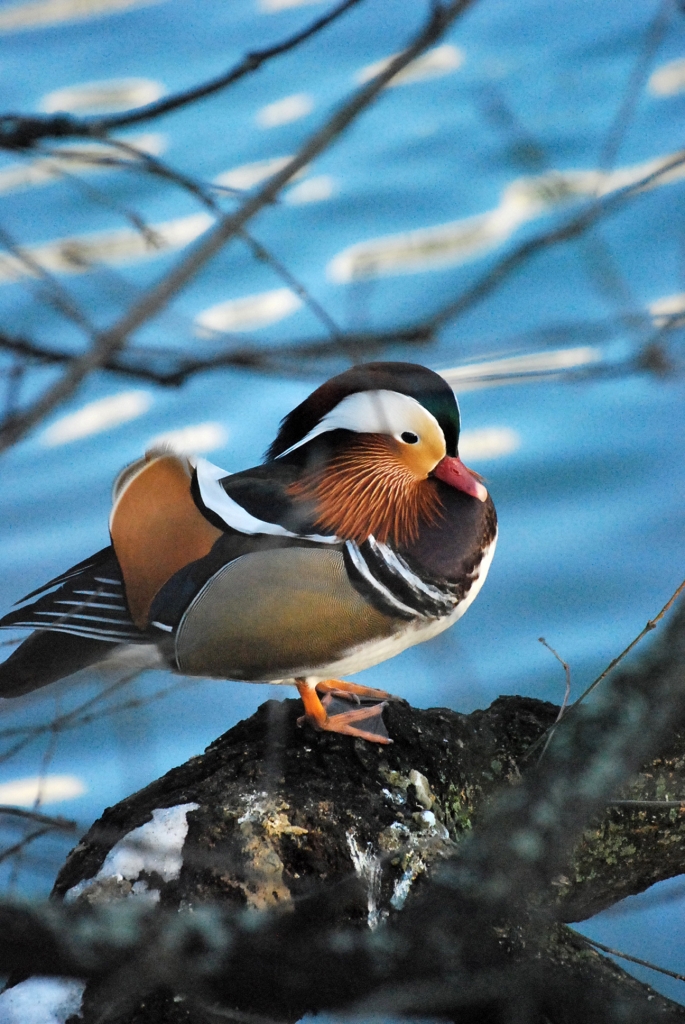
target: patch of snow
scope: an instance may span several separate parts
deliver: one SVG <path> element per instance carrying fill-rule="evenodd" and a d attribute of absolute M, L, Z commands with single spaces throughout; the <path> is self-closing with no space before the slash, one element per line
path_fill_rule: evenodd
<path fill-rule="evenodd" d="M 82 894 L 105 880 L 110 879 L 134 881 L 142 872 L 159 874 L 165 882 L 178 878 L 182 865 L 182 850 L 188 830 L 187 813 L 200 807 L 197 803 L 187 803 L 172 807 L 155 809 L 152 814 L 152 820 L 128 833 L 112 847 L 97 875 L 93 878 L 83 880 L 67 891 L 64 902 L 73 902 Z M 149 891 L 144 881 L 131 886 L 130 896 L 143 896 L 147 899 L 159 899 L 158 890 Z"/>
<path fill-rule="evenodd" d="M 249 821 L 254 822 L 260 821 L 267 812 L 268 800 L 268 795 L 266 791 L 261 791 L 246 795 L 244 799 L 244 812 L 237 820 L 239 825 Z"/>
<path fill-rule="evenodd" d="M 0 1019 L 3 1024 L 64 1024 L 68 1018 L 80 1011 L 85 982 L 73 979 L 46 977 L 35 977 L 26 980 L 0 994 Z"/>

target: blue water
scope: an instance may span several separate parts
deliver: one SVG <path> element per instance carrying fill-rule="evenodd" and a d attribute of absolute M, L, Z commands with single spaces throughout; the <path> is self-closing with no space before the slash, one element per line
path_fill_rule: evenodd
<path fill-rule="evenodd" d="M 597 378 L 537 382 L 468 391 L 460 396 L 464 430 L 514 430 L 519 445 L 507 455 L 470 460 L 486 477 L 500 517 L 500 542 L 488 582 L 468 616 L 452 631 L 364 674 L 365 683 L 390 689 L 420 706 L 447 705 L 463 712 L 485 706 L 502 692 L 560 701 L 565 683 L 561 668 L 537 641 L 543 635 L 569 663 L 576 695 L 667 600 L 683 575 L 683 378 L 624 372 Z M 260 214 L 251 227 L 343 327 L 387 327 L 418 319 L 456 295 L 515 244 L 564 220 L 573 205 L 538 214 L 489 252 L 446 266 L 345 285 L 330 280 L 325 267 L 343 248 L 366 239 L 450 222 L 496 209 L 511 182 L 551 171 L 593 170 L 645 43 L 656 4 L 585 0 L 560 4 L 482 0 L 443 39 L 464 53 L 458 70 L 392 89 L 307 171 L 305 179 L 327 174 L 335 182 L 331 198 L 302 205 L 278 204 Z M 122 465 L 139 455 L 151 438 L 170 429 L 206 422 L 222 424 L 228 440 L 208 456 L 231 472 L 259 461 L 282 416 L 343 361 L 333 357 L 322 364 L 295 365 L 289 376 L 228 369 L 196 377 L 175 391 L 105 374 L 93 375 L 51 422 L 96 400 L 133 390 L 148 392 L 149 410 L 131 421 L 59 446 L 47 447 L 41 427 L 4 456 L 0 510 L 0 608 L 105 544 L 111 480 Z M 389 349 L 388 357 L 416 359 L 438 369 L 473 360 L 570 345 L 598 345 L 604 359 L 619 365 L 652 331 L 647 305 L 685 289 L 682 254 L 684 186 L 677 181 L 635 199 L 583 241 L 545 250 L 454 323 L 430 347 Z M 34 112 L 51 90 L 106 79 L 143 76 L 173 92 L 221 72 L 249 50 L 284 37 L 326 9 L 321 3 L 267 13 L 250 0 L 170 0 L 121 13 L 1 36 L 0 110 Z M 402 48 L 423 17 L 423 6 L 407 0 L 368 0 L 321 36 L 198 106 L 126 133 L 163 132 L 165 161 L 205 181 L 237 165 L 292 153 L 349 92 L 359 69 Z M 85 825 L 109 805 L 194 754 L 280 688 L 185 680 L 149 672 L 104 702 L 108 708 L 136 699 L 142 703 L 61 731 L 53 742 L 46 733 L 0 764 L 0 783 L 39 774 L 77 776 L 87 790 L 81 797 L 46 806 Z M 2 227 L 25 245 L 128 226 L 121 209 L 134 209 L 152 224 L 197 213 L 198 205 L 183 191 L 128 171 L 84 177 L 110 204 L 66 180 L 0 195 Z M 137 334 L 136 343 L 205 353 L 218 344 L 195 338 L 191 320 L 210 305 L 285 286 L 236 242 L 224 250 L 165 311 Z M 108 324 L 180 258 L 177 252 L 59 279 L 98 327 Z M 682 145 L 685 93 L 656 96 L 643 80 L 614 164 L 621 169 L 675 152 Z M 0 283 L 0 329 L 79 350 L 83 336 L 45 301 L 38 287 Z M 593 935 L 665 964 L 667 955 L 656 939 L 684 909 L 679 895 L 654 907 L 643 901 L 592 922 Z M 102 682 L 89 676 L 68 687 L 55 686 L 4 709 L 0 730 L 47 722 L 101 692 Z M 21 892 L 46 892 L 67 845 L 52 839 L 27 851 L 12 880 Z M 288 318 L 235 338 L 266 346 L 324 334 L 313 313 L 304 306 Z M 311 114 L 273 129 L 260 128 L 255 116 L 265 105 L 300 92 L 313 97 Z M 685 55 L 685 15 L 673 10 L 648 72 Z M 30 373 L 21 396 L 25 402 L 55 377 L 50 370 Z M 668 953 L 683 971 L 685 948 L 675 928 Z M 649 980 L 683 1000 L 678 982 Z M 637 329 L 620 318 L 627 313 L 644 315 Z M 5 154 L 0 171 L 18 161 Z"/>

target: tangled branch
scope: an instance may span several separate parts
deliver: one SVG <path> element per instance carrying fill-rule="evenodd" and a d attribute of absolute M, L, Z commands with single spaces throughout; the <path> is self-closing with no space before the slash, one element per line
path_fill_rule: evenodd
<path fill-rule="evenodd" d="M 70 396 L 89 373 L 101 366 L 124 346 L 130 335 L 163 309 L 170 301 L 229 240 L 239 234 L 261 209 L 273 202 L 294 175 L 328 147 L 377 97 L 386 85 L 413 60 L 442 36 L 447 29 L 471 4 L 474 0 L 454 0 L 444 6 L 435 5 L 426 24 L 409 45 L 369 82 L 356 91 L 302 147 L 298 153 L 253 196 L 248 198 L 236 212 L 224 216 L 206 232 L 199 242 L 163 279 L 142 295 L 112 327 L 95 335 L 89 350 L 69 363 L 61 379 L 49 388 L 29 407 L 9 417 L 0 428 L 0 452 L 14 444 L 57 405 Z"/>
<path fill-rule="evenodd" d="M 0 149 L 17 150 L 32 148 L 39 141 L 46 138 L 61 139 L 75 137 L 103 138 L 113 130 L 148 121 L 193 103 L 228 87 L 247 75 L 258 70 L 265 63 L 294 49 L 323 30 L 362 0 L 343 0 L 327 13 L 313 22 L 303 30 L 270 47 L 248 53 L 238 64 L 221 76 L 126 113 L 103 118 L 78 119 L 61 114 L 51 117 L 37 118 L 11 114 L 0 115 Z"/>

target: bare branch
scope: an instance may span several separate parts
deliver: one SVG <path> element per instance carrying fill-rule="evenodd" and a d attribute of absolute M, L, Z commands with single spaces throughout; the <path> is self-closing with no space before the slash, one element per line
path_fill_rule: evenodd
<path fill-rule="evenodd" d="M 53 817 L 34 811 L 7 805 L 0 805 L 0 814 L 18 817 L 43 824 L 64 831 L 73 832 L 77 830 L 78 826 L 76 822 L 71 820 L 60 817 Z"/>
<path fill-rule="evenodd" d="M 195 276 L 199 270 L 265 206 L 273 202 L 282 189 L 298 171 L 328 147 L 377 97 L 388 82 L 429 46 L 441 37 L 449 27 L 475 0 L 453 0 L 443 7 L 437 6 L 429 20 L 407 48 L 374 78 L 354 93 L 304 145 L 295 157 L 236 212 L 225 216 L 212 228 L 208 230 L 197 246 L 165 277 L 140 298 L 113 326 L 97 335 L 90 350 L 71 362 L 61 379 L 45 391 L 33 405 L 8 420 L 0 430 L 0 452 L 14 444 L 49 412 L 73 393 L 86 376 L 122 348 L 130 335 L 164 308 L 177 292 Z"/>
<path fill-rule="evenodd" d="M 617 950 L 587 936 L 583 936 L 586 942 L 594 947 L 619 958 L 645 967 L 654 971 L 681 981 L 685 981 L 685 975 L 677 973 L 666 968 L 661 967 L 643 959 L 634 956 Z"/>
<path fill-rule="evenodd" d="M 644 638 L 648 633 L 655 629 L 658 624 L 673 605 L 685 588 L 685 579 L 683 581 L 655 617 L 649 620 L 643 629 L 617 657 L 613 659 L 603 671 L 570 706 L 567 710 L 572 711 L 582 704 L 585 699 L 613 670 Z M 558 723 L 554 723 L 527 751 L 527 757 L 531 756 L 540 745 L 545 741 L 545 750 L 549 741 L 548 735 L 554 733 Z"/>
<path fill-rule="evenodd" d="M 430 343 L 450 319 L 455 319 L 488 294 L 531 257 L 548 246 L 580 235 L 602 217 L 611 213 L 622 202 L 633 197 L 685 162 L 685 155 L 679 154 L 660 168 L 629 186 L 592 205 L 564 225 L 524 243 L 495 264 L 477 283 L 434 314 L 413 325 L 378 331 L 336 332 L 333 345 L 330 338 L 304 340 L 272 350 L 262 345 L 236 347 L 204 358 L 192 358 L 167 350 L 148 350 L 137 348 L 124 355 L 114 350 L 99 365 L 104 369 L 167 386 L 179 386 L 192 375 L 221 367 L 231 366 L 282 372 L 290 360 L 315 359 L 344 355 L 354 358 L 366 357 L 391 345 L 413 345 Z M 46 363 L 72 363 L 73 353 L 44 348 L 29 340 L 0 334 L 0 348 Z M 658 366 L 650 356 L 650 347 L 659 342 L 666 332 L 682 324 L 682 313 L 674 313 L 663 318 L 664 322 L 643 347 L 637 358 L 631 356 L 624 362 L 627 369 L 649 369 Z M 237 233 L 255 247 L 260 245 L 239 229 Z M 655 352 L 659 369 L 665 368 L 663 355 Z M 308 294 L 305 299 L 313 309 L 316 300 Z M 192 183 L 194 189 L 202 189 L 197 183 Z M 300 285 L 295 281 L 292 286 L 297 290 Z M 271 255 L 271 266 L 277 262 Z"/>
<path fill-rule="evenodd" d="M 577 699 L 570 707 L 574 708 L 582 703 L 592 690 L 612 671 L 649 632 L 655 629 L 658 624 L 673 605 L 685 588 L 685 579 L 683 581 L 655 617 L 649 620 L 643 629 L 633 640 L 606 668 Z"/>
<path fill-rule="evenodd" d="M 212 188 L 177 170 L 161 159 L 121 140 L 108 138 L 108 142 L 122 150 L 132 157 L 137 156 L 141 165 L 150 173 L 170 182 L 190 193 L 214 215 L 223 215 L 223 210 L 215 198 Z M 298 295 L 332 336 L 338 338 L 340 330 L 328 313 L 297 278 L 268 250 L 244 229 L 237 233 L 251 251 L 255 259 L 267 265 Z M 122 165 L 127 168 L 136 167 L 130 162 L 126 162 Z"/>
<path fill-rule="evenodd" d="M 23 248 L 17 243 L 5 229 L 0 227 L 0 243 L 11 255 L 18 262 L 24 265 L 31 276 L 38 279 L 44 287 L 44 292 L 49 302 L 64 315 L 75 323 L 91 336 L 94 330 L 86 316 L 78 307 L 69 294 L 49 272 Z"/>
<path fill-rule="evenodd" d="M 8 114 L 0 116 L 0 147 L 13 150 L 29 148 L 42 138 L 91 137 L 99 138 L 114 129 L 149 120 L 186 106 L 227 87 L 246 75 L 257 70 L 267 61 L 292 50 L 336 20 L 348 10 L 357 5 L 362 0 L 344 0 L 326 14 L 312 22 L 308 27 L 283 41 L 270 47 L 250 53 L 233 68 L 223 75 L 190 89 L 175 94 L 128 113 L 103 118 L 79 119 L 63 114 L 42 118 Z"/>
<path fill-rule="evenodd" d="M 555 726 L 561 721 L 567 706 L 570 695 L 571 687 L 571 679 L 570 668 L 567 662 L 563 660 L 554 648 L 549 645 L 545 638 L 540 637 L 539 642 L 545 646 L 553 655 L 562 666 L 564 670 L 566 683 L 564 697 L 554 724 Z M 553 734 L 551 729 L 539 760 L 541 761 Z"/>
<path fill-rule="evenodd" d="M 1 863 L 20 853 L 33 841 L 45 835 L 51 831 L 53 827 L 52 825 L 46 825 L 28 834 L 16 843 L 4 850 L 0 851 L 0 863 Z"/>
<path fill-rule="evenodd" d="M 685 153 L 680 152 L 657 169 L 630 185 L 610 193 L 604 198 L 592 202 L 563 225 L 542 233 L 518 246 L 500 260 L 473 285 L 467 289 L 457 298 L 444 306 L 425 321 L 425 325 L 437 331 L 486 297 L 508 277 L 533 256 L 549 247 L 565 242 L 580 236 L 600 220 L 620 208 L 625 201 L 633 198 L 673 170 L 685 164 Z"/>
<path fill-rule="evenodd" d="M 624 137 L 633 117 L 642 92 L 651 63 L 666 33 L 672 10 L 671 0 L 661 0 L 656 13 L 649 25 L 641 51 L 629 77 L 623 99 L 611 124 L 602 148 L 599 161 L 599 168 L 606 169 L 614 164 Z"/>
<path fill-rule="evenodd" d="M 112 354 L 100 368 L 126 376 L 150 381 L 165 386 L 178 387 L 195 374 L 225 367 L 257 369 L 266 372 L 283 372 L 296 364 L 301 373 L 303 359 L 318 360 L 325 358 L 347 356 L 352 359 L 358 359 L 380 351 L 387 345 L 420 345 L 432 340 L 423 331 L 412 328 L 392 330 L 383 333 L 367 332 L 361 333 L 343 332 L 333 340 L 329 338 L 273 347 L 242 344 L 206 357 L 190 357 L 177 350 L 134 347 Z M 43 346 L 33 340 L 0 332 L 0 349 L 39 363 L 61 365 L 70 364 L 74 357 L 74 352 Z"/>

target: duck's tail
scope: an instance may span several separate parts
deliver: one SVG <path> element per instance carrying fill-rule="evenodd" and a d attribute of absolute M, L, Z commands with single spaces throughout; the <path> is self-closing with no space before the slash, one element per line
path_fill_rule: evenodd
<path fill-rule="evenodd" d="M 113 548 L 109 546 L 82 562 L 25 597 L 16 609 L 0 619 L 0 628 L 21 628 L 32 627 L 36 630 L 0 666 L 0 697 L 15 697 L 37 689 L 105 659 L 113 652 L 116 645 L 150 643 L 150 637 L 136 627 L 131 618 L 127 605 L 122 574 Z"/>

